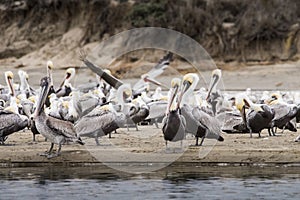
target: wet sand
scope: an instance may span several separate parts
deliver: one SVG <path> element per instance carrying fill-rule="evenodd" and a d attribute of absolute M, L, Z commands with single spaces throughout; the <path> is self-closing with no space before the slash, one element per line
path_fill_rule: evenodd
<path fill-rule="evenodd" d="M 32 133 L 28 130 L 19 132 L 9 136 L 4 146 L 0 146 L 0 164 L 3 166 L 24 166 L 51 165 L 55 164 L 62 165 L 84 166 L 105 163 L 123 163 L 127 164 L 134 163 L 142 163 L 146 164 L 153 163 L 172 163 L 173 161 L 178 164 L 221 165 L 227 164 L 232 165 L 247 165 L 300 164 L 300 144 L 293 141 L 299 134 L 286 131 L 283 134 L 279 133 L 274 137 L 269 137 L 266 130 L 262 132 L 262 136 L 260 139 L 256 133 L 253 138 L 249 138 L 249 134 L 223 134 L 226 141 L 222 142 L 206 139 L 202 147 L 194 146 L 195 141 L 192 135 L 188 135 L 181 149 L 180 142 L 171 143 L 168 150 L 165 149 L 165 144 L 161 130 L 151 125 L 148 126 L 140 126 L 139 132 L 132 128 L 128 131 L 124 128 L 118 130 L 118 133 L 112 135 L 110 139 L 106 136 L 100 139 L 101 146 L 96 146 L 94 139 L 90 138 L 82 138 L 87 143 L 83 146 L 75 144 L 64 145 L 62 149 L 62 153 L 60 157 L 49 159 L 39 155 L 45 151 L 50 147 L 50 143 L 45 141 L 41 135 L 37 135 L 37 141 L 32 143 Z"/>

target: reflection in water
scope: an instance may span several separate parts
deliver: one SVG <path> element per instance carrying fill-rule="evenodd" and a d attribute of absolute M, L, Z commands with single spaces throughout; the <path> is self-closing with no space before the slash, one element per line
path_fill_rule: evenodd
<path fill-rule="evenodd" d="M 213 199 L 243 199 L 241 198 L 262 199 L 266 198 L 273 199 L 298 198 L 299 191 L 298 187 L 300 183 L 300 169 L 293 167 L 227 167 L 173 166 L 165 168 L 156 172 L 144 174 L 128 174 L 112 170 L 104 166 L 90 167 L 62 167 L 56 166 L 54 167 L 18 168 L 0 168 L 0 199 L 14 199 L 18 198 L 27 199 L 46 199 L 54 197 L 60 199 L 68 197 L 75 199 L 84 199 L 109 198 L 118 199 L 122 198 L 131 199 L 150 199 L 181 198 L 202 199 L 206 198 Z"/>

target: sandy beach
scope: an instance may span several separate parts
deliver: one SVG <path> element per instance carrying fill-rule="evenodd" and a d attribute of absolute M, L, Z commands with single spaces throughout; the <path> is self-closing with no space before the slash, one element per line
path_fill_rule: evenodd
<path fill-rule="evenodd" d="M 111 163 L 123 163 L 127 164 L 134 163 L 159 163 L 172 162 L 185 164 L 187 163 L 217 165 L 223 164 L 236 165 L 300 164 L 300 144 L 293 141 L 299 134 L 286 131 L 283 134 L 279 133 L 274 137 L 269 137 L 266 131 L 263 131 L 261 139 L 255 134 L 253 138 L 249 138 L 249 134 L 223 134 L 225 141 L 219 142 L 207 139 L 202 147 L 197 146 L 193 146 L 195 141 L 193 137 L 188 135 L 181 151 L 179 142 L 170 144 L 169 150 L 165 150 L 165 143 L 161 131 L 150 124 L 149 126 L 141 126 L 139 132 L 133 129 L 129 131 L 123 128 L 118 130 L 118 133 L 112 135 L 110 139 L 106 136 L 100 139 L 101 146 L 96 146 L 94 139 L 90 138 L 83 138 L 86 143 L 85 146 L 75 145 L 64 145 L 62 149 L 62 153 L 60 157 L 48 159 L 39 155 L 48 149 L 50 145 L 50 142 L 45 142 L 42 136 L 38 134 L 36 142 L 32 142 L 32 136 L 31 132 L 27 130 L 10 135 L 4 146 L 0 146 L 0 162 L 2 166 L 30 166 L 54 164 L 82 166 L 92 164 Z"/>

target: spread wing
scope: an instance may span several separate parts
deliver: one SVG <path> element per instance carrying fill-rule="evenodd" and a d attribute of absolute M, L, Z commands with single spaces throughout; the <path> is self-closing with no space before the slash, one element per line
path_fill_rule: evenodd
<path fill-rule="evenodd" d="M 158 64 L 153 67 L 150 71 L 146 73 L 149 77 L 153 79 L 158 76 L 162 74 L 164 71 L 169 65 L 172 59 L 173 55 L 170 51 L 169 53 L 162 58 L 158 63 Z M 144 87 L 145 83 L 145 81 L 141 79 L 133 86 L 133 90 L 137 90 Z"/>

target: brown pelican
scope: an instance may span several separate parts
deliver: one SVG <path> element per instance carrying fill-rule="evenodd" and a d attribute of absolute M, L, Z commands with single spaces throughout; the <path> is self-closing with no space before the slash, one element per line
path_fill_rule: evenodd
<path fill-rule="evenodd" d="M 155 90 L 152 96 L 151 97 L 155 102 L 155 100 L 159 100 L 165 98 L 166 98 L 162 93 L 162 88 L 158 86 Z"/>
<path fill-rule="evenodd" d="M 14 96 L 15 96 L 15 91 L 13 81 L 14 76 L 12 72 L 10 71 L 6 71 L 5 74 L 5 79 L 8 89 L 8 94 L 1 94 L 0 99 L 2 99 L 6 102 L 9 102 L 10 98 Z"/>
<path fill-rule="evenodd" d="M 221 79 L 222 73 L 220 69 L 216 69 L 212 71 L 212 73 L 209 89 L 208 88 L 207 100 L 210 97 L 211 93 L 217 92 L 216 91 L 216 87 Z"/>
<path fill-rule="evenodd" d="M 209 86 L 207 95 L 206 100 L 211 104 L 213 113 L 215 116 L 222 108 L 222 103 L 224 98 L 216 88 L 221 79 L 222 75 L 222 73 L 220 69 L 216 69 L 212 71 L 211 79 L 210 84 Z"/>
<path fill-rule="evenodd" d="M 144 120 L 153 121 L 157 129 L 158 127 L 159 129 L 158 125 L 158 121 L 159 123 L 161 119 L 162 120 L 165 115 L 165 111 L 166 111 L 168 105 L 168 101 L 164 99 L 161 100 L 148 103 L 147 104 L 147 105 L 149 109 L 149 114 L 147 118 Z"/>
<path fill-rule="evenodd" d="M 77 137 L 72 123 L 65 121 L 60 120 L 47 115 L 44 111 L 44 106 L 46 98 L 50 88 L 50 81 L 49 77 L 45 77 L 41 79 L 41 91 L 36 109 L 34 113 L 33 118 L 37 131 L 41 133 L 47 140 L 51 142 L 51 146 L 48 152 L 45 152 L 45 154 L 40 154 L 48 158 L 52 158 L 60 155 L 61 149 L 62 144 L 69 142 L 76 142 L 82 145 L 84 144 L 79 137 Z M 58 150 L 55 154 L 51 154 L 55 143 L 59 146 Z"/>
<path fill-rule="evenodd" d="M 138 127 L 137 124 L 141 122 L 147 118 L 149 114 L 149 109 L 145 102 L 142 100 L 141 96 L 138 96 L 137 98 L 133 100 L 133 104 L 136 106 L 131 107 L 131 109 L 135 109 L 134 112 L 130 113 L 129 116 L 129 123 L 132 122 L 135 124 L 136 128 L 137 132 L 138 131 Z"/>
<path fill-rule="evenodd" d="M 70 121 L 73 123 L 77 121 L 81 115 L 82 114 L 82 110 L 80 102 L 79 104 L 80 95 L 79 91 L 74 91 L 70 94 L 71 98 L 71 99 L 68 104 L 68 112 L 65 118 L 65 120 Z"/>
<path fill-rule="evenodd" d="M 87 67 L 97 74 L 102 79 L 115 89 L 117 89 L 124 84 L 123 83 L 123 82 L 118 79 L 110 74 L 111 73 L 107 72 L 99 67 L 98 67 L 91 62 L 85 57 L 84 53 L 82 53 L 80 57 L 80 58 L 84 63 Z M 151 82 L 157 85 L 163 85 L 151 78 L 149 74 L 145 74 L 143 75 L 142 76 L 142 81 Z M 133 96 L 135 97 L 141 93 L 137 92 L 134 91 L 134 95 Z"/>
<path fill-rule="evenodd" d="M 60 87 L 56 92 L 57 97 L 59 97 L 68 96 L 72 91 L 72 86 L 70 82 L 73 78 L 74 78 L 75 74 L 76 73 L 74 68 L 69 68 L 66 70 L 66 74 L 64 79 L 60 86 Z"/>
<path fill-rule="evenodd" d="M 15 132 L 22 130 L 27 127 L 28 127 L 28 119 L 26 116 L 17 114 L 13 112 L 6 110 L 0 110 L 0 144 L 4 144 L 5 141 L 9 135 Z"/>
<path fill-rule="evenodd" d="M 180 97 L 180 103 L 179 101 L 180 110 L 181 114 L 185 117 L 186 123 L 186 132 L 189 133 L 193 134 L 196 138 L 196 146 L 198 146 L 198 143 L 199 137 L 201 138 L 205 136 L 205 134 L 206 130 L 204 126 L 202 126 L 198 120 L 196 120 L 192 113 L 193 107 L 188 103 L 188 99 L 187 96 L 191 96 L 193 95 L 193 91 L 197 84 L 199 80 L 199 77 L 195 74 L 191 73 L 184 75 L 182 86 Z"/>
<path fill-rule="evenodd" d="M 222 141 L 225 139 L 221 135 L 221 127 L 217 119 L 216 119 L 198 107 L 192 107 L 189 105 L 189 101 L 193 96 L 193 92 L 199 80 L 198 74 L 193 73 L 189 73 L 184 76 L 183 79 L 181 95 L 180 100 L 182 97 L 181 108 L 181 113 L 185 118 L 187 123 L 186 127 L 186 131 L 192 133 L 196 138 L 196 145 L 198 145 L 198 138 L 202 138 L 200 145 L 202 145 L 205 138 L 217 139 L 218 141 Z"/>
<path fill-rule="evenodd" d="M 24 115 L 20 115 L 18 109 L 19 111 L 18 106 L 16 101 L 16 97 L 11 97 L 11 99 L 10 106 L 4 109 L 5 110 L 0 110 L 0 144 L 4 144 L 5 141 L 9 135 L 20 130 L 22 130 L 27 127 L 28 127 L 29 123 L 27 122 L 29 122 L 28 118 Z"/>
<path fill-rule="evenodd" d="M 270 128 L 270 124 L 275 115 L 273 110 L 267 105 L 261 104 L 255 104 L 244 94 L 240 94 L 236 96 L 236 102 L 235 104 L 237 108 L 240 112 L 244 123 L 246 126 L 246 131 L 250 131 L 250 137 L 252 137 L 252 133 L 258 133 L 260 138 L 261 137 L 261 133 L 260 135 L 261 130 L 265 129 L 266 128 Z M 246 112 L 246 107 L 250 108 L 249 109 L 248 112 Z M 270 131 L 268 135 L 271 135 Z"/>
<path fill-rule="evenodd" d="M 25 94 L 26 96 L 26 98 L 28 98 L 33 95 L 35 94 L 35 92 L 30 86 L 28 82 L 29 77 L 27 73 L 25 71 L 21 70 L 19 70 L 18 73 L 20 80 L 20 92 L 21 94 Z"/>
<path fill-rule="evenodd" d="M 108 104 L 103 106 L 99 106 L 95 108 L 89 113 L 78 120 L 75 124 L 75 129 L 78 135 L 84 137 L 91 137 L 95 138 L 96 144 L 99 145 L 99 142 L 98 137 L 100 137 L 108 134 L 123 126 L 125 122 L 125 115 L 122 113 L 117 113 L 113 108 L 111 104 Z"/>
<path fill-rule="evenodd" d="M 283 130 L 289 126 L 291 131 L 297 131 L 290 123 L 291 120 L 296 117 L 297 113 L 298 113 L 299 109 L 296 104 L 288 104 L 282 100 L 282 96 L 278 93 L 275 93 L 270 96 L 272 97 L 267 100 L 266 101 L 274 111 L 275 113 L 275 115 L 271 123 L 271 130 L 274 135 L 275 133 L 274 128 L 278 127 L 279 128 L 283 129 Z"/>
<path fill-rule="evenodd" d="M 163 120 L 163 124 L 162 131 L 163 132 L 166 145 L 166 149 L 167 147 L 167 142 L 170 141 L 174 142 L 178 141 L 182 141 L 185 137 L 185 133 L 186 121 L 184 117 L 180 114 L 179 109 L 179 104 L 178 102 L 173 110 L 172 107 L 180 85 L 180 79 L 176 78 L 172 79 L 172 80 L 169 99 L 168 104 L 166 111 L 166 115 Z"/>
<path fill-rule="evenodd" d="M 34 102 L 29 99 L 26 98 L 26 94 L 22 93 L 24 94 L 19 94 L 17 97 L 20 101 L 22 108 L 23 113 L 24 113 L 29 119 L 31 115 L 32 115 L 34 111 Z"/>

